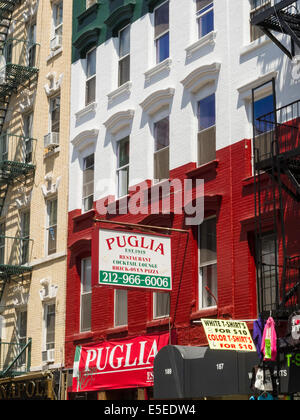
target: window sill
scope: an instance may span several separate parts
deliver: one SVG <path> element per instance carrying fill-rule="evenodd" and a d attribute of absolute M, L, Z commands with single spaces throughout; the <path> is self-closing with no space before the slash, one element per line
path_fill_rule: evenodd
<path fill-rule="evenodd" d="M 44 159 L 46 159 L 54 156 L 58 154 L 59 154 L 60 150 L 60 147 L 56 147 L 55 149 L 51 150 L 47 150 L 44 155 Z"/>
<path fill-rule="evenodd" d="M 200 309 L 193 313 L 192 313 L 190 317 L 191 321 L 201 320 L 202 318 L 213 317 L 218 316 L 218 309 L 215 305 L 214 307 Z"/>
<path fill-rule="evenodd" d="M 152 320 L 147 322 L 146 326 L 148 329 L 157 327 L 162 326 L 167 326 L 173 322 L 171 317 L 162 317 L 160 318 L 156 318 Z"/>
<path fill-rule="evenodd" d="M 126 326 L 119 326 L 113 327 L 109 329 L 106 330 L 106 334 L 109 335 L 114 335 L 123 333 L 127 333 L 128 331 L 128 325 L 124 325 Z"/>
<path fill-rule="evenodd" d="M 90 113 L 96 113 L 97 106 L 97 102 L 94 102 L 86 106 L 82 109 L 75 113 L 76 120 L 78 120 L 87 115 Z"/>
<path fill-rule="evenodd" d="M 240 56 L 243 56 L 249 54 L 257 49 L 265 46 L 272 42 L 271 39 L 266 36 L 262 36 L 262 37 L 254 41 L 249 44 L 244 46 L 240 51 Z"/>
<path fill-rule="evenodd" d="M 216 40 L 217 32 L 215 31 L 213 31 L 201 38 L 197 41 L 185 49 L 187 56 L 187 58 L 191 58 L 193 55 L 195 53 L 202 48 L 208 45 L 210 45 L 214 46 L 216 44 Z"/>
<path fill-rule="evenodd" d="M 163 72 L 164 71 L 170 72 L 171 68 L 172 60 L 171 58 L 168 58 L 146 72 L 144 73 L 146 81 L 146 82 L 150 82 L 153 76 L 154 76 Z"/>
<path fill-rule="evenodd" d="M 110 104 L 115 100 L 118 98 L 123 95 L 130 95 L 132 86 L 132 82 L 130 81 L 128 81 L 118 88 L 107 95 L 108 99 L 108 103 Z"/>
<path fill-rule="evenodd" d="M 61 54 L 63 52 L 63 48 L 61 47 L 56 50 L 54 51 L 51 51 L 49 56 L 48 56 L 46 60 L 47 64 L 54 58 Z"/>

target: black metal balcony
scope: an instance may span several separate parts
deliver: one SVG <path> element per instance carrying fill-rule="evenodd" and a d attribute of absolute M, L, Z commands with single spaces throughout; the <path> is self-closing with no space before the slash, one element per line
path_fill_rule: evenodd
<path fill-rule="evenodd" d="M 31 364 L 31 355 L 32 339 L 22 340 L 19 342 L 11 342 L 9 343 L 0 341 L 0 378 L 17 376 L 28 373 L 30 372 Z"/>
<path fill-rule="evenodd" d="M 295 55 L 295 46 L 300 49 L 300 11 L 297 7 L 297 2 L 294 0 L 272 0 L 270 1 L 266 1 L 266 5 L 270 5 L 260 9 L 255 13 L 252 14 L 251 24 L 259 27 L 291 60 Z M 271 31 L 275 31 L 275 33 L 281 33 L 290 36 L 291 40 L 291 50 L 288 50 L 281 40 L 274 35 Z"/>

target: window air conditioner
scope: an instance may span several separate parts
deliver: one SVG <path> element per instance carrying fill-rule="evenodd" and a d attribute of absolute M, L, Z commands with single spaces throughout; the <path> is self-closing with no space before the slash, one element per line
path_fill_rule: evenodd
<path fill-rule="evenodd" d="M 54 149 L 59 146 L 59 133 L 53 132 L 52 132 L 48 134 L 44 137 L 44 147 L 50 150 L 53 149 Z"/>
<path fill-rule="evenodd" d="M 62 47 L 62 37 L 61 35 L 57 35 L 51 40 L 50 45 L 50 47 L 52 51 L 54 51 Z"/>
<path fill-rule="evenodd" d="M 55 360 L 55 349 L 50 349 L 52 350 L 47 350 L 42 352 L 42 362 L 45 363 L 53 363 Z"/>

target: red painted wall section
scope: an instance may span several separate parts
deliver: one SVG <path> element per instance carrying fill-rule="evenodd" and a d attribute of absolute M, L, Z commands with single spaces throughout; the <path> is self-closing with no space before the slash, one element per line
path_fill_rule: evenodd
<path fill-rule="evenodd" d="M 206 339 L 202 326 L 193 322 L 204 317 L 220 317 L 238 319 L 253 319 L 257 317 L 256 276 L 254 257 L 254 188 L 252 175 L 251 140 L 244 140 L 217 152 L 216 161 L 197 169 L 195 162 L 171 171 L 171 179 L 205 179 L 205 216 L 217 215 L 218 299 L 218 309 L 208 309 L 198 312 L 198 258 L 197 229 L 185 226 L 185 215 L 174 214 L 170 216 L 154 215 L 148 217 L 144 215 L 123 215 L 111 217 L 113 221 L 171 227 L 177 229 L 187 229 L 188 233 L 171 232 L 172 254 L 173 288 L 171 295 L 171 308 L 170 319 L 154 320 L 152 312 L 153 304 L 151 291 L 136 290 L 130 289 L 128 295 L 128 328 L 114 328 L 114 290 L 110 286 L 98 286 L 99 227 L 120 230 L 125 229 L 117 225 L 105 225 L 94 222 L 95 218 L 104 218 L 96 210 L 83 215 L 77 210 L 69 214 L 67 301 L 66 328 L 66 366 L 72 368 L 76 345 L 127 337 L 168 330 L 170 325 L 172 329 L 172 341 L 182 345 L 207 345 Z M 80 306 L 80 274 L 81 258 L 92 256 L 92 332 L 79 334 Z M 290 247 L 298 240 L 300 232 L 294 229 L 295 218 L 299 209 L 291 208 L 287 205 L 287 217 L 291 217 Z"/>

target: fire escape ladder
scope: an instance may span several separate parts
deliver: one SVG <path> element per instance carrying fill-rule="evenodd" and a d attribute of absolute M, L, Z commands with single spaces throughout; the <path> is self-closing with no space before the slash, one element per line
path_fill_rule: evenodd
<path fill-rule="evenodd" d="M 295 0 L 282 0 L 274 4 L 269 7 L 254 14 L 251 20 L 251 24 L 259 27 L 292 61 L 295 55 L 295 45 L 300 49 L 300 12 L 297 8 Z M 291 50 L 288 50 L 281 40 L 275 36 L 273 32 L 285 34 L 289 36 L 291 40 Z M 274 0 L 270 2 L 274 3 Z"/>

